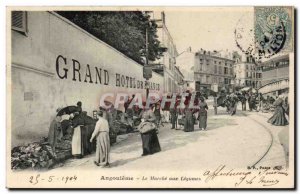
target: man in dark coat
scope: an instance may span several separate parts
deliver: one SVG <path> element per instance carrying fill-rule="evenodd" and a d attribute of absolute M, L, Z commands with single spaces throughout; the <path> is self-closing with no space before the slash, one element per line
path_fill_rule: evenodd
<path fill-rule="evenodd" d="M 111 108 L 110 108 L 106 111 L 107 117 L 108 118 L 106 118 L 109 124 L 109 130 L 110 136 L 112 139 L 111 138 L 111 143 L 115 143 L 116 141 L 117 134 L 118 132 L 116 128 L 116 126 L 113 122 L 117 120 L 117 110 L 113 107 L 115 106 L 111 106 Z M 129 110 L 128 108 L 127 111 Z"/>
<path fill-rule="evenodd" d="M 79 101 L 77 103 L 77 110 L 80 114 L 82 111 L 82 103 L 83 102 Z"/>
<path fill-rule="evenodd" d="M 175 129 L 175 126 L 177 129 L 177 110 L 175 106 L 171 108 L 170 107 L 170 112 L 171 118 L 172 128 L 170 129 Z"/>
<path fill-rule="evenodd" d="M 240 97 L 240 99 L 242 106 L 242 111 L 246 111 L 246 102 L 247 100 L 245 95 L 247 94 L 244 92 L 243 92 Z"/>

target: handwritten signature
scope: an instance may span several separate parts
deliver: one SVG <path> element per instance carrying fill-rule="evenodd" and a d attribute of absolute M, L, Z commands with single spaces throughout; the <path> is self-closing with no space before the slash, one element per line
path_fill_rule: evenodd
<path fill-rule="evenodd" d="M 235 168 L 226 168 L 226 165 L 220 165 L 214 170 L 206 170 L 203 174 L 204 178 L 205 177 L 204 181 L 207 183 L 211 181 L 213 181 L 219 177 L 232 177 L 232 178 L 236 177 L 238 181 L 234 182 L 236 187 L 240 186 L 244 184 L 248 184 L 249 185 L 255 183 L 259 184 L 265 187 L 268 186 L 272 186 L 278 184 L 281 180 L 277 177 L 280 176 L 288 176 L 288 174 L 285 170 L 284 172 L 282 167 L 273 167 L 275 168 L 261 166 L 259 167 L 251 167 L 244 171 L 233 169 Z M 279 175 L 275 177 L 274 175 Z"/>

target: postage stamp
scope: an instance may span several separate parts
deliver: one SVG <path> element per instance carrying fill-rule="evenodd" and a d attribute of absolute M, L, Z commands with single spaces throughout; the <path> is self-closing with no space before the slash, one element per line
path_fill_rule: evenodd
<path fill-rule="evenodd" d="M 246 54 L 248 54 L 258 61 L 269 58 L 281 52 L 284 53 L 293 51 L 293 35 L 292 37 L 293 29 L 292 20 L 293 16 L 290 7 L 254 7 L 254 14 L 250 13 L 243 15 L 238 22 L 235 32 L 235 37 L 236 43 L 240 50 Z"/>
<path fill-rule="evenodd" d="M 254 10 L 255 18 L 254 25 L 255 43 L 256 53 L 258 53 L 259 60 L 263 57 L 268 58 L 278 53 L 282 50 L 282 51 L 287 50 L 291 51 L 292 47 L 291 39 L 292 27 L 291 17 L 292 17 L 290 8 L 286 7 L 255 7 Z"/>

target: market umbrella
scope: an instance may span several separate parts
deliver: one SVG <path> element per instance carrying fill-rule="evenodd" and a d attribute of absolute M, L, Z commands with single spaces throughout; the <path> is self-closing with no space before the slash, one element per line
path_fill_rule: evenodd
<path fill-rule="evenodd" d="M 69 106 L 65 107 L 61 109 L 57 112 L 57 116 L 62 116 L 64 114 L 70 114 L 76 112 L 78 112 L 78 107 L 76 106 Z"/>

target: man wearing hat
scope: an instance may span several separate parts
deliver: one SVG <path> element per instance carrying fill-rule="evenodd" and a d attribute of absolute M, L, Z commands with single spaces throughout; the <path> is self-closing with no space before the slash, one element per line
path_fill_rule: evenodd
<path fill-rule="evenodd" d="M 83 102 L 79 101 L 77 103 L 77 110 L 80 114 L 82 111 L 82 103 Z"/>

